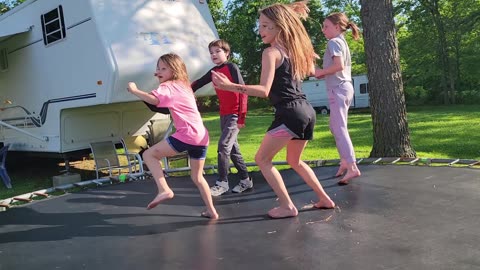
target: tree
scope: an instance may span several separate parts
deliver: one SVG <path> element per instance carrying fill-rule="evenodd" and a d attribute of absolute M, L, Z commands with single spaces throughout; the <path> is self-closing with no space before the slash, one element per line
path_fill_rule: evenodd
<path fill-rule="evenodd" d="M 417 155 L 411 145 L 406 112 L 406 107 L 401 73 L 398 47 L 397 43 L 392 0 L 361 0 L 361 16 L 363 24 L 363 33 L 365 44 L 366 59 L 369 82 L 369 92 L 371 105 L 373 128 L 373 147 L 369 157 L 414 157 Z"/>
<path fill-rule="evenodd" d="M 418 100 L 412 90 L 419 89 L 428 94 L 428 101 L 435 103 L 453 104 L 458 103 L 478 103 L 480 99 L 480 92 L 477 88 L 480 84 L 480 48 L 478 44 L 480 28 L 480 0 L 396 0 L 398 13 L 396 21 L 401 17 L 402 23 L 397 34 L 402 63 L 404 84 L 406 93 Z"/>
<path fill-rule="evenodd" d="M 2 0 L 4 1 L 0 1 L 0 14 L 6 13 L 7 12 L 14 7 L 26 1 L 27 0 Z"/>

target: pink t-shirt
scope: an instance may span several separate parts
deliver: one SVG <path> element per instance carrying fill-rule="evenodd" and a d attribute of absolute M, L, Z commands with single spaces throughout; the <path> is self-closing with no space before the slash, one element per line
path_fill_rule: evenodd
<path fill-rule="evenodd" d="M 187 144 L 199 146 L 208 146 L 209 142 L 209 137 L 208 132 L 204 125 L 196 103 L 195 97 L 191 88 L 180 82 L 174 81 L 167 81 L 159 85 L 158 89 L 152 91 L 151 93 L 159 100 L 158 107 L 168 107 L 170 111 L 176 130 L 176 132 L 171 136 Z"/>

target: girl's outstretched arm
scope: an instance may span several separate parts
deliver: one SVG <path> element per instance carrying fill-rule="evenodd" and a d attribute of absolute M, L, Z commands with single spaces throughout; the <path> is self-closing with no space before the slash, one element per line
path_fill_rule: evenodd
<path fill-rule="evenodd" d="M 131 93 L 138 97 L 142 100 L 148 103 L 153 105 L 157 105 L 159 102 L 159 100 L 153 95 L 149 93 L 147 93 L 141 90 L 139 90 L 134 82 L 129 82 L 128 84 L 127 91 Z"/>
<path fill-rule="evenodd" d="M 259 85 L 244 85 L 232 83 L 225 75 L 214 71 L 212 71 L 212 82 L 220 89 L 229 91 L 242 93 L 251 96 L 263 97 L 264 98 L 268 97 L 273 81 L 276 65 L 281 59 L 281 55 L 278 49 L 270 47 L 265 49 L 262 55 L 262 67 L 260 83 Z"/>

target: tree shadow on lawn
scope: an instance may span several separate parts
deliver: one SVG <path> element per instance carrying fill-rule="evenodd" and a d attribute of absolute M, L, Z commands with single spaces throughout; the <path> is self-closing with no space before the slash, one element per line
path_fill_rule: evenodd
<path fill-rule="evenodd" d="M 52 187 L 52 180 L 54 176 L 63 175 L 66 171 L 64 159 L 39 157 L 20 157 L 22 158 L 7 159 L 6 163 L 7 167 L 7 171 L 11 179 L 12 189 L 7 189 L 0 181 L 0 198 L 7 198 L 27 193 Z M 88 159 L 70 162 L 70 172 L 79 174 L 82 181 L 95 179 L 96 177 L 93 161 Z"/>

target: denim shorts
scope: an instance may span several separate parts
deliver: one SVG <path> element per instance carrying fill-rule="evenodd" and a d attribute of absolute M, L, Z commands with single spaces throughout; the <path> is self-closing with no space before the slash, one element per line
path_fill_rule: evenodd
<path fill-rule="evenodd" d="M 166 139 L 168 143 L 175 151 L 179 153 L 187 151 L 188 154 L 190 158 L 194 159 L 203 160 L 206 158 L 207 146 L 199 146 L 187 144 L 171 136 L 170 136 Z"/>

